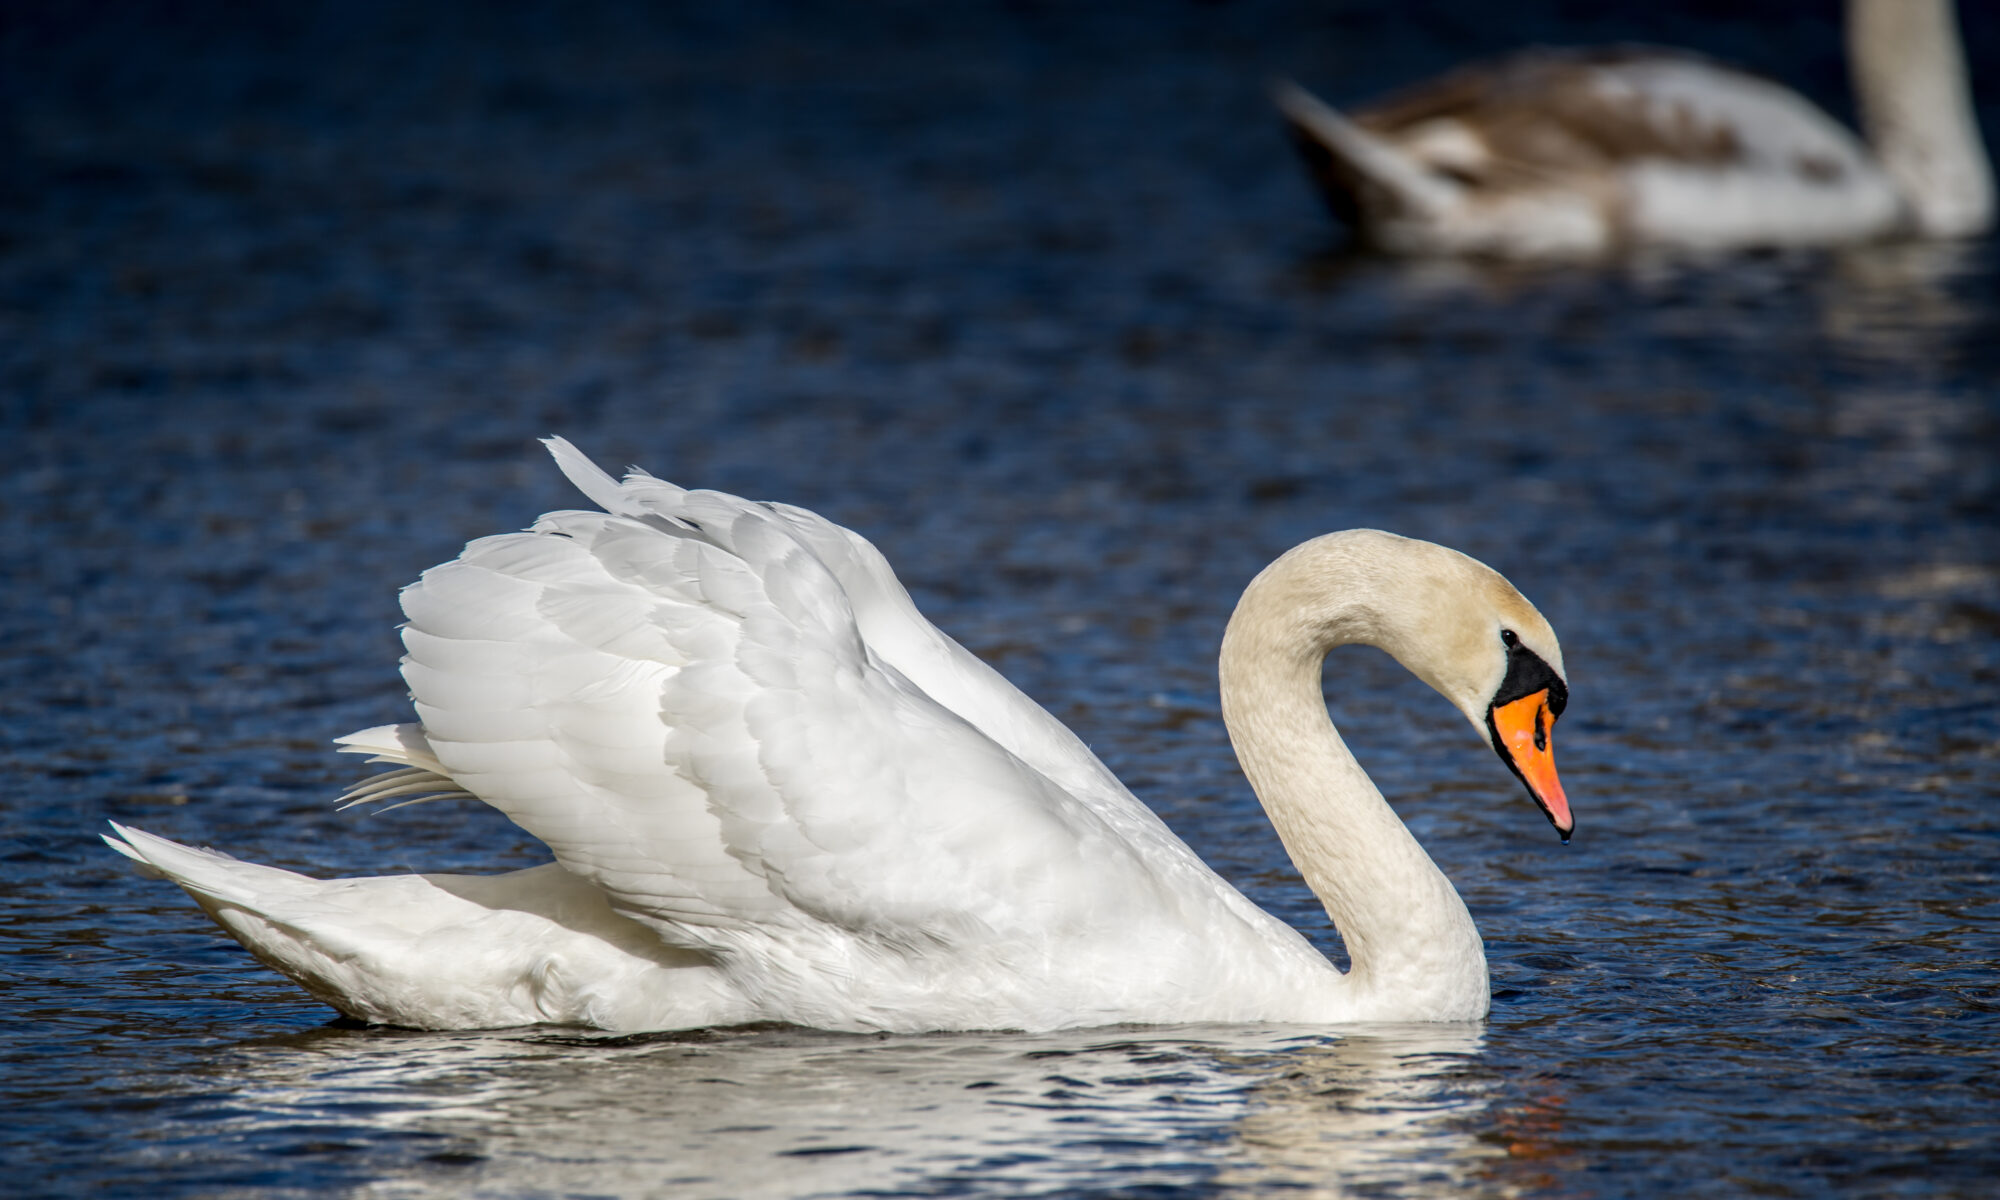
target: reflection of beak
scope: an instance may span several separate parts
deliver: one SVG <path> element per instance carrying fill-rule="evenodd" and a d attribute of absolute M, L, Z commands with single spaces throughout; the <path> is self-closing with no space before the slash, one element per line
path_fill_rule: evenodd
<path fill-rule="evenodd" d="M 1495 749 L 1525 785 L 1566 844 L 1575 826 L 1554 764 L 1550 734 L 1554 718 L 1548 710 L 1549 693 L 1545 688 L 1504 705 L 1489 708 L 1488 723 Z"/>

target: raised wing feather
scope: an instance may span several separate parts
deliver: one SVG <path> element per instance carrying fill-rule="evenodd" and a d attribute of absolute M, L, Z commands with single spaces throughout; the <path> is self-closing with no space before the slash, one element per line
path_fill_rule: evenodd
<path fill-rule="evenodd" d="M 808 510 L 780 503 L 753 504 L 719 493 L 687 490 L 634 469 L 622 483 L 607 475 L 565 439 L 551 437 L 547 444 L 566 477 L 605 511 L 646 521 L 685 525 L 698 523 L 712 535 L 736 528 L 736 514 L 748 511 L 762 517 L 748 526 L 763 533 L 781 529 L 831 573 L 838 589 L 808 594 L 838 599 L 842 612 L 830 621 L 852 624 L 876 660 L 895 670 L 935 701 L 960 716 L 1139 844 L 1169 844 L 1185 853 L 1181 843 L 1066 726 L 923 617 L 882 553 L 865 538 Z M 764 572 L 763 581 L 778 596 L 790 595 L 796 586 L 787 572 Z"/>
<path fill-rule="evenodd" d="M 726 952 L 754 930 L 807 923 L 881 942 L 912 945 L 981 937 L 1059 937 L 1078 922 L 1114 920 L 1121 909 L 1162 911 L 1176 882 L 1199 881 L 1198 893 L 1233 896 L 1059 724 L 921 618 L 872 545 L 812 514 L 682 489 L 640 475 L 618 485 L 560 441 L 551 445 L 565 472 L 608 513 L 554 512 L 526 533 L 483 539 L 406 591 L 406 673 L 430 749 L 451 779 L 545 841 L 563 864 L 674 943 Z"/>

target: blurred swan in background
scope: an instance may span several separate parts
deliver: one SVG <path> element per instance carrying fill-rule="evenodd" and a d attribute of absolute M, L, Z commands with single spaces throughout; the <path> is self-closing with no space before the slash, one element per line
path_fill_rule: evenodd
<path fill-rule="evenodd" d="M 1846 24 L 1850 72 L 1867 144 L 1795 92 L 1770 80 L 1687 53 L 1646 47 L 1531 51 L 1451 73 L 1345 115 L 1293 83 L 1278 83 L 1273 93 L 1330 207 L 1363 241 L 1388 252 L 1532 258 L 1588 257 L 1646 244 L 1697 249 L 1825 245 L 1900 236 L 1951 238 L 1981 235 L 1993 221 L 1993 181 L 1971 100 L 1965 61 L 1951 0 L 1850 0 Z"/>
<path fill-rule="evenodd" d="M 499 876 L 422 875 L 319 881 L 118 826 L 112 847 L 176 882 L 257 957 L 353 1019 L 423 1028 L 499 1027 L 543 1022 L 641 1030 L 772 1022 L 841 1030 L 1045 1029 L 1118 1023 L 1454 1021 L 1484 1017 L 1490 996 L 1483 948 L 1464 903 L 1339 740 L 1321 694 L 1321 660 L 1334 645 L 1378 645 L 1453 702 L 1512 769 L 1566 840 L 1572 824 L 1548 739 L 1567 698 L 1559 644 L 1538 611 L 1496 572 L 1452 550 L 1371 530 L 1329 534 L 1291 550 L 1253 580 L 1227 626 L 1220 661 L 1223 714 L 1241 761 L 1291 856 L 1343 934 L 1353 965 L 1347 973 L 1212 872 L 1064 726 L 922 617 L 880 553 L 864 539 L 805 510 L 677 487 L 639 472 L 614 481 L 564 440 L 550 447 L 567 478 L 606 511 L 549 513 L 528 531 L 480 539 L 403 591 L 406 678 L 421 722 L 350 734 L 345 748 L 400 767 L 350 792 L 353 802 L 471 796 L 492 805 L 550 847 L 555 863 Z"/>

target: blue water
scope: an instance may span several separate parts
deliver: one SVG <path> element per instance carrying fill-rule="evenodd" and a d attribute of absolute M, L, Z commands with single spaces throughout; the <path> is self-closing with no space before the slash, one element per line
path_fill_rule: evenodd
<path fill-rule="evenodd" d="M 1660 39 L 1734 56 L 1844 106 L 1832 7 L 1766 2 L 1627 15 L 1562 6 L 1219 5 L 689 8 L 111 5 L 11 15 L 0 31 L 0 696 L 0 1113 L 7 1193 L 56 1196 L 1538 1195 L 1986 1195 L 2000 1175 L 2000 772 L 2000 261 L 1989 243 L 1540 271 L 1384 263 L 1344 255 L 1259 95 L 1277 70 L 1345 99 L 1520 40 Z M 1327 695 L 1348 741 L 1465 896 L 1490 948 L 1496 1007 L 1483 1027 L 1318 1030 L 1203 1027 L 893 1038 L 767 1028 L 619 1039 L 551 1029 L 445 1035 L 353 1027 L 246 957 L 171 886 L 139 879 L 94 840 L 106 818 L 316 874 L 504 869 L 538 862 L 539 847 L 486 810 L 438 803 L 372 817 L 330 807 L 355 772 L 327 739 L 403 716 L 395 590 L 465 542 L 574 501 L 531 439 L 550 432 L 680 481 L 808 505 L 873 537 L 935 620 L 1071 723 L 1218 871 L 1339 953 L 1231 760 L 1214 699 L 1213 654 L 1236 592 L 1270 557 L 1323 530 L 1370 525 L 1455 545 L 1508 573 L 1561 632 L 1573 689 L 1557 748 L 1580 827 L 1567 848 L 1444 702 L 1372 651 L 1335 655 Z M 2000 22 L 1971 18 L 1976 76 L 2000 80 Z"/>

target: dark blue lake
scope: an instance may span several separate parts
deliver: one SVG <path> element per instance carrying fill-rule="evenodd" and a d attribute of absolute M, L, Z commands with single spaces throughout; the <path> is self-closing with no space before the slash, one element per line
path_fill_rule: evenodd
<path fill-rule="evenodd" d="M 0 27 L 0 815 L 0 1190 L 23 1196 L 1475 1195 L 1581 1197 L 1991 1195 L 2000 1159 L 2000 263 L 1990 242 L 1541 270 L 1385 262 L 1344 254 L 1261 92 L 1282 71 L 1342 101 L 1523 41 L 1661 40 L 1746 61 L 1846 113 L 1835 5 L 1772 0 L 1628 14 L 1549 1 L 1525 5 L 1260 3 L 1145 6 L 100 5 L 9 11 Z M 405 716 L 396 590 L 464 544 L 577 501 L 533 440 L 549 433 L 680 482 L 806 505 L 873 538 L 935 621 L 1063 718 L 1221 874 L 1336 953 L 1338 945 L 1236 770 L 1217 710 L 1214 655 L 1237 592 L 1266 561 L 1315 533 L 1368 525 L 1453 545 L 1507 573 L 1562 633 L 1572 692 L 1560 756 L 1579 831 L 1566 848 L 1450 707 L 1380 654 L 1345 650 L 1326 669 L 1346 739 L 1466 899 L 1489 947 L 1495 1009 L 1483 1027 L 1104 1029 L 1054 1035 L 849 1036 L 779 1028 L 617 1038 L 558 1028 L 437 1035 L 348 1025 L 228 941 L 175 887 L 139 878 L 96 840 L 106 818 L 321 876 L 521 868 L 544 852 L 492 811 L 444 802 L 373 816 L 331 807 L 358 771 L 328 740 Z M 2000 14 L 1972 5 L 1966 28 L 1988 131 L 2000 129 Z"/>

